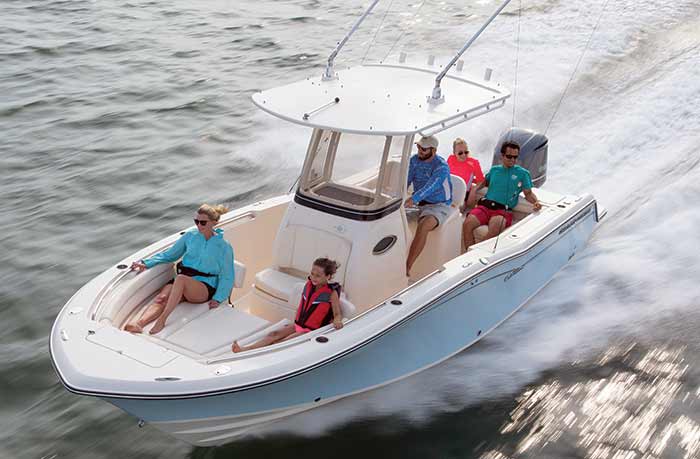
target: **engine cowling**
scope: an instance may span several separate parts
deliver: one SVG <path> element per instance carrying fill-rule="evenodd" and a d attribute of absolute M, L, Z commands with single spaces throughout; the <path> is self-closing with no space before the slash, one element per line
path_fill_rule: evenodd
<path fill-rule="evenodd" d="M 501 164 L 501 147 L 507 141 L 511 141 L 517 143 L 520 147 L 519 157 L 517 164 L 529 171 L 532 179 L 533 185 L 538 188 L 545 183 L 546 179 L 548 152 L 548 139 L 544 134 L 523 128 L 513 127 L 506 130 L 500 137 L 495 147 L 492 165 L 497 165 Z"/>

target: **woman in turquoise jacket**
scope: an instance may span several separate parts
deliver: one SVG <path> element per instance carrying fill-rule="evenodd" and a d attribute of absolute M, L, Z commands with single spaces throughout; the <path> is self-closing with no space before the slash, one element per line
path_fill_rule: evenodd
<path fill-rule="evenodd" d="M 164 328 L 167 318 L 181 301 L 185 300 L 191 303 L 203 303 L 208 301 L 210 309 L 215 308 L 229 296 L 234 283 L 234 254 L 231 246 L 223 237 L 223 230 L 214 228 L 220 217 L 228 209 L 221 205 L 213 207 L 203 203 L 198 210 L 194 220 L 196 227 L 184 233 L 172 247 L 147 259 L 137 261 L 132 264 L 131 269 L 141 271 L 163 263 L 171 263 L 183 258 L 178 264 L 176 277 L 165 286 L 152 304 L 148 306 L 137 320 L 132 320 L 125 326 L 125 330 L 137 333 L 143 332 L 143 327 L 156 320 L 149 333 L 156 334 Z"/>

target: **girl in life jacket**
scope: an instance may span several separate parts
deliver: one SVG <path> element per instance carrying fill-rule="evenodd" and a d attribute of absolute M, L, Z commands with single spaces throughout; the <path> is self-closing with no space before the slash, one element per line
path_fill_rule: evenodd
<path fill-rule="evenodd" d="M 343 327 L 339 296 L 341 288 L 339 284 L 330 282 L 338 267 L 336 262 L 327 258 L 318 258 L 313 263 L 311 271 L 302 293 L 296 315 L 294 323 L 285 326 L 281 329 L 270 333 L 260 340 L 248 346 L 240 346 L 235 340 L 231 349 L 235 353 L 255 349 L 289 339 L 322 327 L 332 322 L 336 330 Z"/>

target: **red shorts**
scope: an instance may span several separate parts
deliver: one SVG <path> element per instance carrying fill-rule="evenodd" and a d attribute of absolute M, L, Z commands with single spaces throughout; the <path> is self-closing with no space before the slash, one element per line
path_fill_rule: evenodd
<path fill-rule="evenodd" d="M 504 210 L 491 210 L 484 206 L 479 205 L 472 209 L 469 213 L 469 215 L 473 215 L 477 218 L 481 225 L 488 225 L 491 218 L 497 216 L 501 216 L 505 218 L 505 224 L 504 228 L 509 227 L 512 223 L 513 216 L 512 212 Z"/>

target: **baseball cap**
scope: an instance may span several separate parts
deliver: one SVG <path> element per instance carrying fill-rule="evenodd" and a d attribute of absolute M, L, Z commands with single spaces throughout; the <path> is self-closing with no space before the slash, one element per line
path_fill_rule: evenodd
<path fill-rule="evenodd" d="M 421 137 L 421 138 L 416 144 L 421 146 L 423 148 L 433 148 L 437 149 L 439 144 L 439 143 L 438 139 L 434 136 L 430 136 L 426 137 Z"/>

